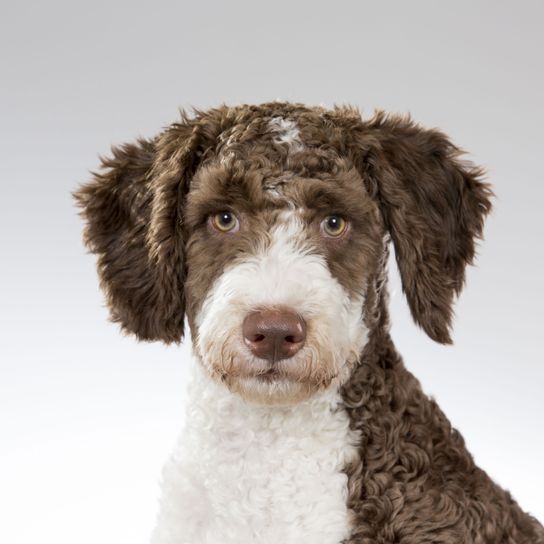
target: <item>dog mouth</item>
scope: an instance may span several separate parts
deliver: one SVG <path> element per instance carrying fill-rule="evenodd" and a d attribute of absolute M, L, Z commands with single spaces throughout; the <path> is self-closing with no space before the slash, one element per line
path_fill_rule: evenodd
<path fill-rule="evenodd" d="M 208 357 L 203 361 L 210 372 L 215 378 L 233 390 L 237 390 L 241 387 L 256 387 L 258 391 L 281 391 L 293 388 L 302 388 L 308 391 L 326 389 L 337 379 L 342 368 L 335 364 L 333 354 L 329 354 L 326 350 L 321 353 L 313 343 L 309 342 L 295 356 L 277 360 L 272 360 L 256 357 L 248 350 L 246 344 L 226 342 L 219 347 L 215 345 L 213 350 L 208 350 Z M 210 357 L 209 353 L 216 353 L 216 357 Z"/>
<path fill-rule="evenodd" d="M 283 405 L 298 402 L 332 386 L 338 378 L 340 369 L 308 353 L 307 355 L 276 361 L 270 361 L 247 356 L 247 354 L 234 351 L 227 358 L 225 349 L 222 354 L 224 358 L 218 358 L 213 362 L 205 363 L 213 378 L 224 385 L 231 391 L 252 402 Z"/>
<path fill-rule="evenodd" d="M 281 373 L 277 367 L 272 366 L 262 372 L 258 373 L 254 376 L 257 380 L 263 383 L 270 383 L 278 381 L 286 377 Z"/>
<path fill-rule="evenodd" d="M 326 372 L 313 372 L 309 369 L 314 365 L 310 364 L 303 365 L 307 367 L 303 372 L 300 364 L 295 364 L 290 359 L 276 362 L 266 362 L 264 367 L 258 369 L 254 368 L 250 370 L 240 371 L 232 373 L 230 377 L 236 379 L 247 379 L 252 380 L 263 385 L 272 385 L 295 383 L 316 387 L 327 387 L 338 375 L 338 371 L 332 373 L 330 369 Z"/>

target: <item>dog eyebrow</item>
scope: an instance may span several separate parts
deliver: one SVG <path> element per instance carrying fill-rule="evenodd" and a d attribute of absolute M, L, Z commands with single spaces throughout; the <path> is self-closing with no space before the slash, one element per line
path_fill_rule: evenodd
<path fill-rule="evenodd" d="M 357 221 L 371 213 L 372 208 L 369 204 L 369 199 L 365 198 L 362 188 L 356 187 L 351 187 L 346 184 L 339 185 L 337 180 L 312 180 L 307 184 L 302 184 L 298 190 L 298 197 L 302 205 L 307 209 L 318 212 L 338 213 L 354 221 Z"/>
<path fill-rule="evenodd" d="M 250 171 L 234 175 L 229 171 L 217 169 L 203 172 L 203 177 L 194 189 L 189 192 L 185 208 L 185 224 L 193 228 L 202 224 L 210 214 L 225 210 L 254 214 L 266 209 L 279 209 L 286 206 L 285 200 L 275 201 L 268 199 L 262 185 L 262 179 Z"/>

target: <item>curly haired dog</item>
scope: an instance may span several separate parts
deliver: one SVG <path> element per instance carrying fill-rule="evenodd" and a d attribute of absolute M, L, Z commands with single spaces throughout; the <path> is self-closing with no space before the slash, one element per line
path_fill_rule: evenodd
<path fill-rule="evenodd" d="M 465 266 L 472 262 L 492 195 L 480 170 L 459 159 L 460 151 L 440 131 L 424 129 L 407 118 L 379 113 L 366 122 L 353 107 L 325 108 L 278 102 L 255 106 L 221 107 L 183 117 L 154 138 L 114 148 L 112 158 L 103 159 L 104 170 L 75 194 L 86 222 L 85 241 L 98 258 L 99 275 L 114 321 L 142 340 L 181 341 L 186 315 L 192 336 L 194 358 L 186 425 L 178 449 L 165 469 L 161 507 L 153 539 L 154 544 L 248 543 L 377 544 L 471 543 L 505 544 L 544 543 L 543 527 L 475 465 L 458 432 L 405 368 L 389 334 L 386 282 L 389 240 L 393 244 L 405 294 L 415 322 L 436 342 L 449 343 L 453 301 L 463 286 Z"/>

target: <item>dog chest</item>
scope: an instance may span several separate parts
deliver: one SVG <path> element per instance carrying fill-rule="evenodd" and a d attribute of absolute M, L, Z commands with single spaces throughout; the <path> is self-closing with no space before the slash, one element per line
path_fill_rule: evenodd
<path fill-rule="evenodd" d="M 274 407 L 249 404 L 213 382 L 197 369 L 190 390 L 186 425 L 177 450 L 164 471 L 161 509 L 154 537 L 154 544 L 245 543 L 298 543 L 302 541 L 337 544 L 349 535 L 349 514 L 346 506 L 347 492 L 347 478 L 342 469 L 356 453 L 356 437 L 350 429 L 347 415 L 339 405 L 339 394 L 329 392 L 292 407 Z"/>

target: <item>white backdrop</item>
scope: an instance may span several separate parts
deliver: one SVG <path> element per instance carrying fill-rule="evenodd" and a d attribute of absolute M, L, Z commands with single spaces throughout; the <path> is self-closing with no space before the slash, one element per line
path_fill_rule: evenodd
<path fill-rule="evenodd" d="M 435 346 L 411 322 L 393 269 L 393 335 L 408 365 L 464 435 L 477 461 L 527 509 L 544 520 L 543 424 L 544 396 L 542 267 L 544 263 L 542 212 L 544 193 L 541 161 L 543 142 L 542 3 L 525 1 L 389 2 L 343 1 L 207 2 L 67 1 L 4 3 L 0 25 L 1 84 L 0 171 L 1 302 L 0 307 L 0 541 L 12 544 L 137 544 L 146 542 L 155 516 L 159 472 L 182 424 L 188 346 L 166 348 L 158 344 L 139 344 L 108 323 L 92 259 L 81 246 L 81 224 L 68 194 L 84 181 L 111 144 L 150 135 L 177 118 L 177 108 L 282 99 L 324 104 L 353 103 L 370 115 L 375 107 L 397 112 L 411 112 L 422 124 L 441 127 L 479 163 L 485 165 L 498 196 L 476 267 L 469 270 L 468 285 L 458 304 L 454 347 Z"/>

